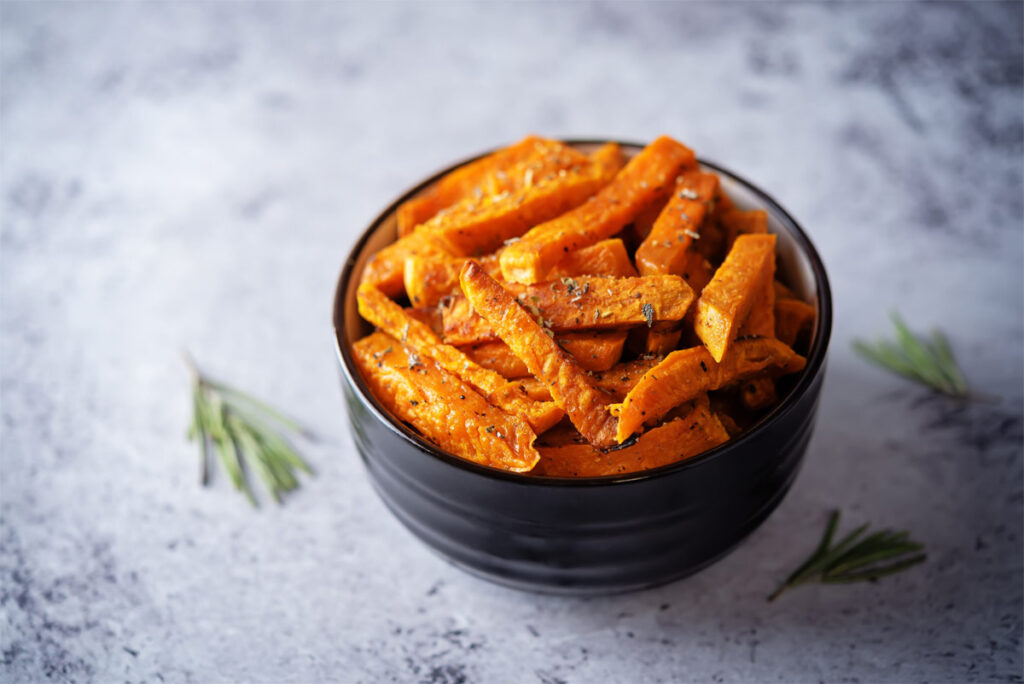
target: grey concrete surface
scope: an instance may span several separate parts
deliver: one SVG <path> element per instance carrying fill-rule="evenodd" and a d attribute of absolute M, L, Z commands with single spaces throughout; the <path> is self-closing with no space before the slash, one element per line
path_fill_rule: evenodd
<path fill-rule="evenodd" d="M 0 680 L 11 682 L 382 682 L 919 682 L 1020 681 L 1022 672 L 1022 379 L 1024 335 L 1022 4 L 715 5 L 663 4 L 0 3 L 0 383 Z M 765 187 L 803 223 L 824 255 L 834 286 L 837 319 L 820 419 L 804 469 L 789 496 L 768 522 L 727 558 L 688 580 L 638 594 L 575 601 L 513 592 L 469 577 L 426 550 L 390 516 L 372 492 L 347 432 L 332 348 L 329 305 L 340 264 L 360 229 L 398 193 L 443 164 L 529 133 L 647 140 L 666 132 Z M 209 490 L 198 487 L 195 449 L 184 441 L 190 400 L 180 350 L 187 347 L 212 372 L 290 409 L 324 435 L 305 451 L 319 473 L 284 505 L 253 510 L 218 476 Z M 930 548 L 927 564 L 874 585 L 802 588 L 768 605 L 770 589 L 810 550 L 833 506 L 856 522 L 912 529 Z M 899 309 L 916 329 L 945 328 L 973 385 L 1002 401 L 961 405 L 937 398 L 863 363 L 850 352 L 851 339 L 886 334 L 890 309 Z"/>

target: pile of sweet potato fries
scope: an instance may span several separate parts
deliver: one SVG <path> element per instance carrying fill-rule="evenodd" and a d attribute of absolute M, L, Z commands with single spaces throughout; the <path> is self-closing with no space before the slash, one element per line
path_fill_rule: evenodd
<path fill-rule="evenodd" d="M 532 136 L 457 169 L 400 207 L 396 216 L 398 238 L 368 260 L 358 290 L 359 313 L 378 329 L 352 346 L 363 378 L 382 405 L 442 449 L 470 461 L 505 470 L 549 476 L 584 477 L 620 474 L 658 467 L 697 455 L 734 437 L 778 402 L 777 382 L 782 376 L 803 370 L 805 359 L 793 349 L 807 342 L 816 312 L 776 278 L 776 241 L 763 210 L 738 210 L 723 192 L 717 176 L 701 169 L 692 150 L 668 137 L 658 138 L 627 162 L 618 144 L 605 144 L 589 154 L 560 142 Z"/>

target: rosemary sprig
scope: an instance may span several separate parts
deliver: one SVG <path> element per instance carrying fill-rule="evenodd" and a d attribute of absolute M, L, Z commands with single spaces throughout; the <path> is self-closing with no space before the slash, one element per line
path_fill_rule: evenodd
<path fill-rule="evenodd" d="M 312 440 L 313 435 L 296 421 L 269 405 L 245 393 L 205 377 L 187 352 L 184 359 L 192 374 L 193 408 L 193 421 L 189 431 L 189 440 L 198 440 L 200 452 L 200 479 L 204 486 L 209 483 L 211 449 L 221 463 L 236 489 L 244 494 L 253 506 L 259 505 L 248 482 L 248 473 L 254 471 L 260 476 L 273 499 L 279 503 L 283 494 L 299 487 L 295 471 L 300 470 L 312 476 L 313 472 L 282 433 L 287 430 Z"/>
<path fill-rule="evenodd" d="M 786 590 L 813 581 L 828 584 L 846 583 L 873 580 L 905 570 L 925 560 L 924 545 L 910 540 L 908 532 L 885 530 L 862 537 L 869 527 L 866 523 L 855 529 L 833 546 L 832 542 L 840 517 L 839 511 L 835 510 L 831 514 L 823 536 L 816 549 L 766 600 L 773 601 Z"/>
<path fill-rule="evenodd" d="M 972 396 L 964 376 L 956 362 L 946 336 L 940 331 L 936 330 L 931 333 L 930 339 L 914 335 L 907 327 L 899 315 L 894 312 L 892 317 L 896 332 L 896 341 L 879 340 L 872 344 L 859 340 L 853 341 L 853 348 L 865 359 L 883 368 L 922 384 L 941 394 L 962 399 Z"/>

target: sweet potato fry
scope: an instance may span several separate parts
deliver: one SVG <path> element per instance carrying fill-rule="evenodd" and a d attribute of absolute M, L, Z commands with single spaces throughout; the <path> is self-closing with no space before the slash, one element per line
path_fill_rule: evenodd
<path fill-rule="evenodd" d="M 784 299 L 799 299 L 798 295 L 791 289 L 780 281 L 776 279 L 774 282 L 775 297 L 777 301 Z"/>
<path fill-rule="evenodd" d="M 725 429 L 729 436 L 731 438 L 742 433 L 742 429 L 732 416 L 727 413 L 721 412 L 715 412 L 715 415 Z"/>
<path fill-rule="evenodd" d="M 705 222 L 705 217 L 714 200 L 718 187 L 718 176 L 694 170 L 683 174 L 674 189 L 671 197 L 657 218 L 650 233 L 638 248 L 635 255 L 637 268 L 641 275 L 668 274 L 682 275 L 687 263 L 687 255 L 694 240 L 699 238 Z"/>
<path fill-rule="evenodd" d="M 435 307 L 410 307 L 405 309 L 405 314 L 425 324 L 429 328 L 440 338 L 443 332 L 443 322 L 441 312 Z"/>
<path fill-rule="evenodd" d="M 711 280 L 714 274 L 715 269 L 702 254 L 694 250 L 689 250 L 686 254 L 686 260 L 681 274 L 684 279 L 698 297 L 705 287 Z M 692 314 L 694 310 L 692 308 L 687 315 Z"/>
<path fill-rule="evenodd" d="M 774 269 L 775 235 L 744 235 L 738 239 L 708 285 L 703 290 L 697 302 L 694 323 L 694 330 L 716 361 L 721 361 L 749 313 L 768 271 Z"/>
<path fill-rule="evenodd" d="M 528 472 L 537 462 L 540 456 L 533 446 L 536 435 L 525 420 L 506 413 L 493 406 L 456 376 L 443 369 L 432 359 L 419 357 L 391 336 L 377 332 L 358 341 L 353 346 L 353 353 L 360 372 L 375 396 L 396 417 L 411 424 L 426 437 L 443 449 L 465 459 L 493 467 L 516 472 Z"/>
<path fill-rule="evenodd" d="M 682 331 L 681 327 L 679 323 L 671 322 L 673 323 L 660 323 L 651 327 L 647 332 L 644 349 L 645 353 L 654 355 L 663 356 L 676 349 L 681 337 Z"/>
<path fill-rule="evenodd" d="M 614 142 L 609 142 L 604 144 L 592 153 L 590 156 L 593 162 L 600 170 L 602 176 L 611 179 L 622 169 L 625 164 L 625 159 L 619 144 Z"/>
<path fill-rule="evenodd" d="M 471 256 L 492 252 L 504 243 L 522 235 L 529 229 L 564 213 L 582 204 L 610 181 L 608 170 L 591 162 L 584 154 L 556 172 L 542 167 L 543 173 L 531 174 L 532 168 L 528 167 L 524 173 L 525 179 L 521 188 L 511 192 L 467 200 L 453 206 L 418 227 L 416 232 L 424 231 L 433 234 L 456 255 Z"/>
<path fill-rule="evenodd" d="M 551 394 L 547 386 L 541 381 L 528 375 L 523 377 L 517 378 L 515 380 L 527 395 L 532 399 L 536 401 L 548 402 L 552 400 Z"/>
<path fill-rule="evenodd" d="M 517 242 L 504 251 L 501 257 L 502 274 L 508 282 L 536 283 L 544 280 L 550 271 L 566 253 L 595 243 L 612 236 L 633 220 L 645 208 L 669 192 L 675 179 L 683 169 L 695 165 L 695 158 L 692 151 L 668 137 L 661 137 L 654 141 L 624 167 L 621 172 L 590 201 L 565 214 L 533 228 Z"/>
<path fill-rule="evenodd" d="M 568 420 L 563 420 L 560 424 L 545 433 L 542 439 L 539 435 L 535 446 L 561 446 L 569 444 L 587 444 L 586 440 Z"/>
<path fill-rule="evenodd" d="M 467 356 L 480 366 L 487 368 L 509 379 L 517 380 L 529 376 L 529 371 L 524 363 L 516 356 L 512 352 L 504 342 L 499 340 L 474 346 L 459 347 Z"/>
<path fill-rule="evenodd" d="M 655 276 L 612 279 L 588 276 L 564 278 L 560 281 L 530 285 L 506 284 L 504 288 L 535 316 L 544 320 L 544 327 L 557 332 L 596 329 L 607 329 L 682 320 L 694 297 L 692 290 L 680 276 Z M 473 310 L 473 306 L 463 297 L 455 296 L 443 304 L 444 338 L 447 343 L 456 345 L 477 344 L 496 339 L 497 334 L 488 322 Z"/>
<path fill-rule="evenodd" d="M 466 257 L 428 258 L 414 256 L 406 259 L 404 269 L 404 287 L 410 301 L 416 307 L 433 307 L 446 296 L 459 292 L 459 274 Z M 493 276 L 500 275 L 500 269 L 497 254 L 491 254 L 478 258 L 481 265 Z"/>
<path fill-rule="evenodd" d="M 567 254 L 551 271 L 550 279 L 555 280 L 565 277 L 585 276 L 632 277 L 637 276 L 637 272 L 633 265 L 621 239 L 616 238 L 602 241 Z M 494 275 L 488 267 L 488 274 Z"/>
<path fill-rule="evenodd" d="M 504 242 L 520 235 L 532 227 L 560 215 L 584 202 L 608 182 L 607 169 L 591 162 L 585 155 L 580 155 L 583 161 L 555 174 L 547 174 L 535 180 L 527 169 L 527 183 L 517 191 L 477 198 L 466 199 L 438 214 L 375 254 L 366 265 L 363 278 L 391 297 L 401 295 L 406 259 L 417 256 L 435 258 L 467 256 L 492 252 Z"/>
<path fill-rule="evenodd" d="M 633 360 L 617 364 L 608 370 L 591 374 L 598 387 L 620 402 L 625 399 L 630 390 L 637 384 L 646 372 L 660 363 L 662 359 L 654 356 L 650 357 L 645 356 Z"/>
<path fill-rule="evenodd" d="M 750 312 L 740 328 L 738 336 L 771 337 L 775 336 L 775 321 L 774 310 L 775 306 L 774 265 L 774 258 L 762 278 L 762 282 L 756 287 L 759 291 L 755 296 Z"/>
<path fill-rule="evenodd" d="M 556 404 L 562 408 L 579 431 L 595 446 L 606 447 L 615 444 L 616 421 L 607 410 L 612 400 L 597 387 L 574 359 L 562 349 L 532 317 L 516 303 L 515 299 L 477 263 L 470 259 L 464 267 L 460 278 L 463 290 L 474 309 L 481 314 L 516 355 L 524 361 L 532 375 L 546 383 Z"/>
<path fill-rule="evenodd" d="M 762 410 L 776 403 L 778 399 L 774 380 L 767 376 L 760 376 L 743 381 L 740 387 L 739 393 L 741 401 L 746 408 L 753 411 Z"/>
<path fill-rule="evenodd" d="M 753 210 L 745 211 L 733 208 L 722 212 L 720 222 L 725 232 L 726 248 L 730 249 L 740 235 L 747 234 L 766 234 L 768 230 L 767 213 L 762 210 Z"/>
<path fill-rule="evenodd" d="M 604 371 L 614 366 L 621 358 L 628 331 L 624 330 L 612 330 L 608 331 L 598 331 L 568 332 L 555 335 L 555 342 L 571 355 L 584 370 L 592 372 Z"/>
<path fill-rule="evenodd" d="M 628 332 L 613 330 L 605 332 L 594 332 L 564 333 L 556 336 L 555 341 L 575 358 L 582 368 L 587 371 L 604 371 L 615 365 L 620 359 Z M 462 348 L 465 354 L 483 367 L 492 369 L 507 378 L 519 378 L 530 374 L 524 362 L 516 357 L 504 342 L 496 341 L 472 347 Z"/>
<path fill-rule="evenodd" d="M 532 400 L 515 384 L 493 371 L 479 366 L 455 347 L 442 343 L 429 327 L 415 318 L 408 315 L 403 309 L 372 286 L 363 284 L 359 287 L 357 299 L 360 315 L 365 319 L 423 356 L 433 359 L 439 366 L 452 373 L 477 390 L 489 401 L 509 413 L 522 417 L 539 433 L 551 427 L 561 419 L 562 411 L 552 403 L 539 403 Z"/>
<path fill-rule="evenodd" d="M 658 217 L 664 209 L 670 197 L 664 197 L 657 200 L 646 207 L 636 216 L 632 222 L 633 229 L 632 233 L 637 244 L 642 243 L 650 233 Z"/>
<path fill-rule="evenodd" d="M 795 345 L 803 333 L 813 327 L 815 319 L 815 311 L 814 307 L 797 298 L 777 300 L 774 307 L 775 335 L 778 339 L 791 346 Z"/>
<path fill-rule="evenodd" d="M 706 403 L 698 403 L 686 414 L 642 434 L 633 445 L 605 453 L 587 444 L 568 443 L 554 446 L 537 446 L 542 457 L 531 474 L 558 477 L 595 477 L 636 472 L 666 465 L 695 456 L 728 440 L 729 436 L 722 424 L 709 410 Z"/>
<path fill-rule="evenodd" d="M 628 362 L 617 364 L 606 371 L 589 373 L 594 383 L 602 390 L 615 400 L 621 402 L 632 388 L 636 385 L 645 373 L 660 362 L 660 357 L 642 357 Z M 517 379 L 531 398 L 538 401 L 551 401 L 551 396 L 545 385 L 531 376 Z"/>
<path fill-rule="evenodd" d="M 705 217 L 713 203 L 718 187 L 718 177 L 695 169 L 683 173 L 678 180 L 672 194 L 655 221 L 652 228 L 636 251 L 635 257 L 638 270 L 642 275 L 667 274 L 682 275 L 687 282 L 691 280 L 702 281 L 703 270 L 700 266 L 707 262 L 691 246 L 694 240 L 699 238 L 707 222 Z M 661 355 L 667 354 L 677 347 L 682 333 L 680 326 L 660 324 L 648 332 L 644 348 L 646 352 Z M 707 282 L 698 282 L 701 288 Z"/>
<path fill-rule="evenodd" d="M 674 352 L 645 374 L 621 403 L 612 409 L 620 417 L 616 437 L 620 443 L 636 431 L 646 422 L 658 420 L 673 408 L 705 392 L 721 388 L 731 383 L 748 378 L 768 368 L 772 368 L 782 373 L 796 372 L 804 368 L 805 360 L 784 344 L 772 338 L 756 338 L 736 341 L 722 363 L 716 363 L 705 347 L 695 347 Z"/>
<path fill-rule="evenodd" d="M 397 297 L 403 293 L 404 283 L 403 279 L 406 260 L 417 257 L 429 259 L 441 259 L 455 256 L 449 249 L 427 232 L 417 231 L 398 239 L 371 257 L 364 268 L 361 283 L 375 286 L 389 297 Z"/>
<path fill-rule="evenodd" d="M 723 189 L 720 183 L 715 193 L 713 203 L 705 219 L 705 224 L 700 231 L 701 237 L 696 243 L 694 247 L 703 257 L 713 264 L 720 264 L 728 250 L 726 242 L 727 229 L 723 224 L 723 216 L 735 207 Z"/>
<path fill-rule="evenodd" d="M 414 306 L 434 306 L 446 296 L 459 291 L 459 274 L 465 261 L 465 257 L 445 258 L 433 258 L 411 257 L 405 261 L 404 284 L 410 300 Z M 621 239 L 609 239 L 568 254 L 552 271 L 552 279 L 583 275 L 617 277 L 635 277 L 637 273 Z M 499 251 L 495 253 L 482 256 L 478 260 L 491 277 L 500 278 Z"/>
<path fill-rule="evenodd" d="M 452 171 L 420 195 L 402 204 L 396 212 L 399 236 L 407 235 L 418 225 L 430 219 L 440 211 L 464 199 L 474 196 L 478 192 L 491 195 L 510 190 L 508 171 L 516 165 L 528 160 L 542 158 L 564 145 L 554 141 L 546 140 L 531 135 L 516 143 Z"/>

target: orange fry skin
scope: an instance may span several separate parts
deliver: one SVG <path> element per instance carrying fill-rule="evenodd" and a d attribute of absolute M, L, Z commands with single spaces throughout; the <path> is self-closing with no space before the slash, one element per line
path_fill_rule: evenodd
<path fill-rule="evenodd" d="M 405 290 L 412 305 L 416 307 L 428 307 L 435 306 L 445 297 L 459 291 L 459 274 L 465 261 L 465 257 L 433 258 L 414 257 L 406 258 L 403 274 Z M 479 261 L 492 277 L 500 275 L 500 267 L 496 253 L 482 256 Z"/>
<path fill-rule="evenodd" d="M 605 371 L 589 373 L 596 385 L 611 397 L 620 402 L 625 399 L 630 390 L 637 384 L 645 373 L 659 363 L 661 359 L 657 357 L 643 358 L 617 364 Z M 550 401 L 552 396 L 545 385 L 531 376 L 516 379 L 523 387 L 528 396 L 538 401 Z M 544 433 L 546 444 L 549 431 Z"/>
<path fill-rule="evenodd" d="M 657 324 L 648 330 L 645 342 L 645 353 L 661 356 L 665 355 L 676 349 L 681 338 L 682 332 L 680 324 L 676 323 L 670 323 L 666 324 Z"/>
<path fill-rule="evenodd" d="M 637 273 L 621 239 L 616 238 L 602 241 L 567 254 L 554 268 L 550 274 L 550 279 L 555 280 L 564 277 L 584 276 L 635 277 Z"/>
<path fill-rule="evenodd" d="M 694 298 L 693 292 L 680 276 L 655 276 L 614 279 L 586 276 L 554 282 L 529 285 L 505 284 L 504 288 L 516 297 L 517 301 L 533 314 L 545 320 L 549 329 L 560 332 L 579 330 L 601 330 L 682 320 Z M 449 299 L 442 307 L 445 342 L 457 345 L 476 344 L 496 339 L 497 333 L 489 323 L 479 315 L 465 298 L 456 296 Z"/>
<path fill-rule="evenodd" d="M 704 288 L 696 304 L 694 324 L 694 330 L 716 361 L 721 361 L 749 314 L 768 272 L 774 272 L 775 250 L 775 235 L 745 235 L 739 237 L 712 279 Z"/>
<path fill-rule="evenodd" d="M 455 256 L 450 249 L 425 232 L 416 231 L 398 239 L 375 254 L 368 260 L 362 275 L 361 284 L 368 284 L 376 287 L 389 297 L 398 297 L 404 292 L 404 274 L 406 261 L 411 258 L 442 259 Z"/>
<path fill-rule="evenodd" d="M 637 267 L 641 275 L 666 274 L 682 275 L 687 263 L 687 255 L 695 238 L 699 239 L 702 230 L 718 189 L 718 176 L 698 171 L 691 171 L 683 174 L 671 197 L 655 221 L 650 232 L 635 252 Z"/>
<path fill-rule="evenodd" d="M 541 445 L 537 447 L 542 457 L 531 474 L 558 477 L 595 477 L 630 473 L 659 467 L 690 458 L 727 441 L 729 436 L 723 425 L 704 403 L 697 402 L 684 416 L 667 422 L 640 435 L 635 443 L 617 450 L 603 452 L 587 444 Z"/>
<path fill-rule="evenodd" d="M 555 403 L 562 408 L 579 431 L 595 446 L 608 447 L 615 444 L 616 420 L 608 411 L 612 399 L 597 387 L 572 356 L 561 349 L 551 336 L 523 309 L 517 304 L 515 299 L 476 262 L 469 260 L 464 267 L 460 279 L 464 293 L 476 311 L 483 317 L 517 356 L 525 362 L 531 374 L 547 384 Z"/>
<path fill-rule="evenodd" d="M 739 394 L 741 402 L 747 409 L 759 411 L 775 404 L 778 400 L 774 379 L 768 376 L 760 376 L 743 381 Z"/>
<path fill-rule="evenodd" d="M 767 213 L 763 210 L 741 210 L 733 208 L 721 212 L 720 221 L 725 233 L 726 249 L 730 249 L 740 235 L 747 234 L 768 234 L 768 226 Z"/>
<path fill-rule="evenodd" d="M 620 443 L 642 427 L 645 422 L 658 420 L 675 407 L 705 392 L 719 389 L 729 384 L 755 375 L 768 368 L 784 373 L 796 372 L 803 369 L 806 360 L 777 339 L 755 338 L 737 341 L 722 363 L 716 363 L 705 347 L 695 347 L 674 352 L 645 374 L 621 403 L 612 410 L 618 413 L 619 421 L 616 437 Z"/>
<path fill-rule="evenodd" d="M 375 254 L 366 265 L 362 279 L 376 286 L 389 296 L 396 297 L 402 294 L 406 259 L 416 256 L 434 258 L 469 256 L 492 252 L 506 241 L 519 236 L 532 227 L 558 216 L 583 203 L 608 182 L 607 169 L 594 164 L 587 156 L 566 147 L 564 166 L 556 173 L 546 173 L 535 179 L 531 168 L 526 170 L 522 187 L 514 191 L 479 197 L 475 195 L 445 209 Z"/>
<path fill-rule="evenodd" d="M 431 233 L 457 255 L 470 256 L 492 252 L 505 242 L 520 236 L 532 227 L 564 213 L 583 203 L 610 180 L 586 155 L 566 146 L 554 160 L 524 164 L 522 171 L 516 171 L 516 177 L 523 179 L 510 190 L 496 195 L 474 196 L 450 207 L 419 226 L 417 230 Z"/>
<path fill-rule="evenodd" d="M 465 257 L 434 258 L 410 257 L 405 261 L 404 276 L 404 287 L 413 305 L 418 307 L 433 306 L 452 293 L 459 292 L 459 274 L 465 261 Z M 610 239 L 567 254 L 552 272 L 552 278 L 586 275 L 616 277 L 635 277 L 637 273 L 621 239 Z M 500 278 L 499 252 L 482 256 L 478 260 L 492 278 Z"/>
<path fill-rule="evenodd" d="M 592 161 L 599 169 L 602 176 L 611 179 L 622 169 L 626 161 L 619 143 L 609 142 L 602 145 L 590 155 Z"/>
<path fill-rule="evenodd" d="M 506 412 L 516 415 L 527 421 L 536 432 L 540 433 L 556 424 L 562 418 L 563 412 L 550 402 L 540 403 L 533 401 L 516 385 L 495 372 L 478 365 L 457 348 L 443 343 L 428 325 L 411 316 L 403 309 L 372 286 L 363 284 L 358 288 L 357 298 L 360 315 L 365 319 L 423 356 L 430 357 L 440 366 L 474 388 L 489 401 Z"/>
<path fill-rule="evenodd" d="M 757 287 L 758 291 L 755 295 L 750 312 L 740 328 L 738 336 L 743 337 L 775 337 L 775 290 L 774 281 L 775 263 L 774 258 L 762 281 Z"/>
<path fill-rule="evenodd" d="M 396 214 L 399 236 L 403 236 L 413 231 L 416 226 L 430 219 L 440 211 L 464 199 L 474 196 L 477 190 L 490 196 L 511 189 L 508 171 L 521 162 L 539 157 L 550 152 L 553 145 L 560 144 L 531 135 L 518 142 L 452 171 L 443 177 L 427 190 L 399 206 Z"/>
<path fill-rule="evenodd" d="M 415 356 L 397 340 L 379 331 L 363 338 L 353 345 L 353 355 L 361 374 L 376 398 L 398 419 L 412 424 L 420 433 L 443 449 L 469 461 L 513 472 L 529 472 L 539 460 L 539 454 L 533 446 L 536 436 L 525 420 L 508 414 L 493 406 L 456 376 L 443 369 L 432 359 Z"/>
<path fill-rule="evenodd" d="M 556 336 L 556 343 L 575 358 L 582 368 L 587 371 L 604 371 L 614 366 L 621 357 L 628 333 L 624 330 L 613 330 L 605 332 L 593 332 L 563 333 Z M 519 378 L 529 375 L 529 371 L 521 359 L 515 356 L 504 342 L 496 341 L 472 347 L 463 348 L 464 353 L 483 367 L 492 369 L 507 378 Z"/>
<path fill-rule="evenodd" d="M 680 172 L 696 163 L 693 151 L 668 137 L 663 136 L 650 144 L 633 159 L 604 187 L 589 201 L 566 213 L 533 228 L 517 242 L 504 251 L 501 257 L 502 274 L 506 281 L 530 284 L 542 281 L 565 254 L 613 236 L 629 223 L 650 204 L 667 195 Z"/>
<path fill-rule="evenodd" d="M 813 327 L 816 315 L 814 307 L 801 300 L 793 298 L 776 300 L 774 309 L 775 335 L 782 341 L 790 346 L 795 345 L 800 338 L 801 334 Z"/>

